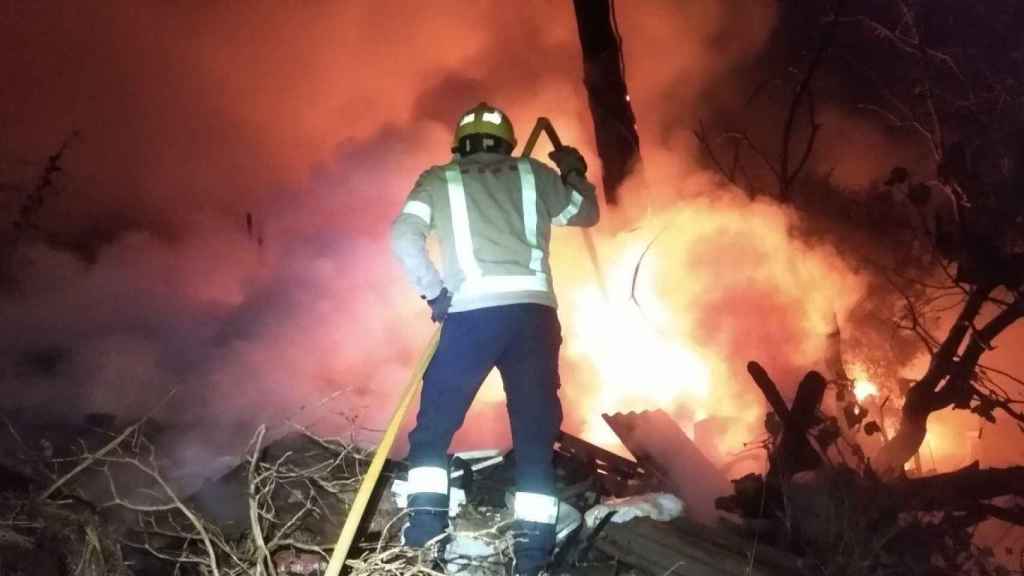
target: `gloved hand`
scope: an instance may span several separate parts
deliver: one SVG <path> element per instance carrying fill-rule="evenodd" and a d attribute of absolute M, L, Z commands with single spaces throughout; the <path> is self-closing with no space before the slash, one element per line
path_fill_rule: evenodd
<path fill-rule="evenodd" d="M 567 178 L 571 173 L 576 172 L 581 176 L 585 176 L 587 169 L 587 164 L 583 156 L 576 148 L 569 146 L 562 146 L 549 153 L 549 157 L 556 165 L 559 169 L 563 178 Z"/>
<path fill-rule="evenodd" d="M 427 300 L 427 304 L 431 307 L 431 320 L 436 323 L 444 322 L 447 316 L 452 297 L 447 288 L 442 287 L 441 291 L 435 298 Z"/>

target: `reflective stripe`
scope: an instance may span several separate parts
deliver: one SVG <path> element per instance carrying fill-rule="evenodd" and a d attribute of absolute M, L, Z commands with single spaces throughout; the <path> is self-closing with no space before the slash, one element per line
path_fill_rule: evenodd
<path fill-rule="evenodd" d="M 525 291 L 549 291 L 547 275 L 532 275 L 530 276 L 485 276 L 465 281 L 459 288 L 456 299 L 467 298 L 484 294 Z"/>
<path fill-rule="evenodd" d="M 558 501 L 555 497 L 542 494 L 526 492 L 518 492 L 515 494 L 514 511 L 515 519 L 546 524 L 556 524 L 558 508 Z"/>
<path fill-rule="evenodd" d="M 535 178 L 532 169 L 526 160 L 522 160 L 519 165 L 523 192 L 524 225 L 526 239 L 531 248 L 530 267 L 534 275 L 498 276 L 484 276 L 475 257 L 464 184 L 458 165 L 449 166 L 445 171 L 448 189 L 453 241 L 457 260 L 465 278 L 454 297 L 453 304 L 462 300 L 488 294 L 527 291 L 550 291 L 549 280 L 543 269 L 543 253 L 537 246 L 537 211 Z"/>
<path fill-rule="evenodd" d="M 569 204 L 559 215 L 552 219 L 552 224 L 560 226 L 565 226 L 580 210 L 583 201 L 583 197 L 577 190 L 572 190 Z"/>
<path fill-rule="evenodd" d="M 411 468 L 408 473 L 408 490 L 409 494 L 422 493 L 427 493 L 448 494 L 448 474 L 445 468 L 424 466 L 420 467 Z"/>
<path fill-rule="evenodd" d="M 457 260 L 461 269 L 467 280 L 477 278 L 482 275 L 480 269 L 473 252 L 473 245 L 462 177 L 458 166 L 454 165 L 446 169 L 446 175 L 454 241 Z"/>
<path fill-rule="evenodd" d="M 402 212 L 405 214 L 416 216 L 423 220 L 428 226 L 431 222 L 432 211 L 429 205 L 423 202 L 414 200 L 410 200 L 404 205 Z"/>
<path fill-rule="evenodd" d="M 496 111 L 492 111 L 488 112 L 482 112 L 482 120 L 496 125 L 500 125 L 502 120 L 501 112 Z"/>
<path fill-rule="evenodd" d="M 518 162 L 521 183 L 524 230 L 526 242 L 530 246 L 531 256 L 529 265 L 530 269 L 537 273 L 543 273 L 542 263 L 543 259 L 543 252 L 538 248 L 537 235 L 537 209 L 535 177 L 528 159 L 522 158 Z"/>
<path fill-rule="evenodd" d="M 464 116 L 460 122 L 460 126 L 463 126 L 470 123 L 474 121 L 475 117 L 475 113 L 469 113 Z"/>

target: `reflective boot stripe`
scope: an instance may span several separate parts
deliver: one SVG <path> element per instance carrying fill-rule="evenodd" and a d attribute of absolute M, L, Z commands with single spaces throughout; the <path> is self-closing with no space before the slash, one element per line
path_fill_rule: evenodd
<path fill-rule="evenodd" d="M 409 494 L 424 493 L 448 494 L 448 473 L 445 468 L 424 466 L 420 467 L 411 468 L 408 473 L 408 480 Z"/>
<path fill-rule="evenodd" d="M 514 506 L 514 516 L 518 520 L 548 524 L 556 524 L 558 508 L 558 500 L 554 496 L 528 492 L 516 492 Z"/>

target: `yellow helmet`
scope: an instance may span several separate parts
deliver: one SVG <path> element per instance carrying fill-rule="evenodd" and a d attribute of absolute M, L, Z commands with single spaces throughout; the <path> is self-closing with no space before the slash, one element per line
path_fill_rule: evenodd
<path fill-rule="evenodd" d="M 460 118 L 454 136 L 453 147 L 457 147 L 461 139 L 466 136 L 477 134 L 491 135 L 506 140 L 514 149 L 516 142 L 513 127 L 506 114 L 497 108 L 490 105 L 485 102 L 481 103 L 467 111 Z"/>

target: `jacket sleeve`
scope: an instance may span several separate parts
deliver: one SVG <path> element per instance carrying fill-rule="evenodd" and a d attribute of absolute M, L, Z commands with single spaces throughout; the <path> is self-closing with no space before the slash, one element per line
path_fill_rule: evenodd
<path fill-rule="evenodd" d="M 545 183 L 543 187 L 545 191 L 544 200 L 552 217 L 551 224 L 557 226 L 568 226 L 589 227 L 597 224 L 600 218 L 600 213 L 596 195 L 596 187 L 583 176 L 573 173 L 564 183 L 558 172 L 543 164 L 538 163 Z"/>
<path fill-rule="evenodd" d="M 430 259 L 427 248 L 427 238 L 433 227 L 433 214 L 435 191 L 439 183 L 439 177 L 435 170 L 428 170 L 421 175 L 402 208 L 401 212 L 393 222 L 391 229 L 391 244 L 393 253 L 400 263 L 408 279 L 418 293 L 426 299 L 432 299 L 440 293 L 443 285 L 439 272 Z"/>

